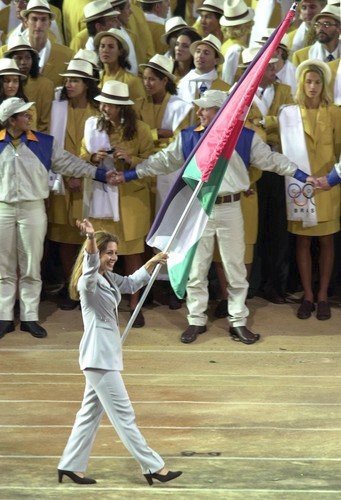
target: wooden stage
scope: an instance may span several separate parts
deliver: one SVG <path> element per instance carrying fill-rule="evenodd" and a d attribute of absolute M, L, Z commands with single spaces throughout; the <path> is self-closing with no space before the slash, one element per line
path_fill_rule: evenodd
<path fill-rule="evenodd" d="M 129 456 L 105 417 L 96 439 L 87 474 L 99 482 L 94 486 L 77 486 L 65 477 L 63 484 L 58 484 L 56 468 L 82 397 L 83 377 L 78 365 L 78 346 L 82 332 L 80 311 L 60 311 L 52 298 L 41 304 L 41 319 L 49 334 L 46 339 L 38 340 L 19 330 L 6 335 L 0 342 L 0 499 L 144 499 L 148 498 L 262 500 L 278 499 L 311 500 L 341 497 L 341 299 L 333 300 L 332 320 L 321 322 L 314 317 L 304 321 L 295 318 L 296 304 L 273 305 L 260 298 L 249 299 L 250 317 L 249 327 L 262 334 L 262 340 L 250 347 L 233 341 L 227 336 L 227 321 L 210 317 L 209 330 L 190 345 L 181 344 L 178 338 L 187 325 L 185 305 L 178 311 L 172 311 L 165 305 L 155 304 L 145 308 L 146 328 L 132 330 L 124 348 L 125 369 L 124 377 L 136 414 L 138 423 L 149 444 L 164 457 L 169 468 L 184 471 L 179 479 L 163 485 L 159 483 L 150 488 L 142 476 L 138 464 Z M 123 303 L 121 310 L 122 330 L 128 319 L 127 305 Z"/>

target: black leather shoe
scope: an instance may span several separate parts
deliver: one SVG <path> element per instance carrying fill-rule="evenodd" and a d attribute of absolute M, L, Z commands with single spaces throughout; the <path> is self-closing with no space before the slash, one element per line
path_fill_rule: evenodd
<path fill-rule="evenodd" d="M 214 312 L 214 316 L 217 318 L 226 318 L 228 315 L 228 307 L 227 300 L 225 299 L 221 300 L 220 300 L 216 307 Z"/>
<path fill-rule="evenodd" d="M 0 320 L 0 339 L 6 335 L 6 334 L 15 330 L 15 326 L 13 321 L 7 320 Z"/>
<path fill-rule="evenodd" d="M 96 484 L 96 480 L 86 477 L 82 477 L 78 475 L 71 471 L 63 470 L 58 469 L 58 479 L 59 483 L 62 483 L 63 477 L 64 475 L 68 477 L 74 482 L 78 484 Z"/>
<path fill-rule="evenodd" d="M 162 475 L 158 473 L 154 473 L 144 474 L 145 477 L 149 485 L 152 486 L 153 484 L 153 479 L 155 479 L 159 481 L 160 482 L 167 482 L 174 479 L 178 477 L 182 474 L 182 471 L 168 471 L 168 473 L 164 475 Z"/>
<path fill-rule="evenodd" d="M 30 333 L 33 336 L 37 338 L 43 338 L 47 336 L 47 331 L 35 321 L 22 321 L 20 327 L 21 331 L 25 331 Z"/>
<path fill-rule="evenodd" d="M 231 336 L 233 340 L 238 341 L 240 341 L 246 344 L 252 344 L 259 340 L 260 339 L 260 335 L 259 334 L 255 334 L 249 330 L 246 326 L 240 326 L 236 327 L 230 327 L 229 331 Z"/>
<path fill-rule="evenodd" d="M 206 326 L 203 326 L 189 325 L 187 329 L 182 333 L 181 338 L 181 342 L 185 343 L 189 343 L 193 342 L 197 339 L 197 335 L 201 334 L 207 331 L 207 330 Z"/>

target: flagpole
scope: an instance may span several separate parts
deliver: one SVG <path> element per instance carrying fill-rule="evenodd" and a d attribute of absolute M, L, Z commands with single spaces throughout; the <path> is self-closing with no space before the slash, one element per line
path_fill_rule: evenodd
<path fill-rule="evenodd" d="M 136 318 L 160 270 L 163 264 L 157 264 L 145 289 L 139 301 L 130 318 L 122 335 L 121 340 L 122 345 L 123 345 Z M 174 230 L 163 252 L 167 253 L 169 250 L 192 206 L 197 197 L 204 182 L 200 180 L 192 194 L 190 199 Z"/>

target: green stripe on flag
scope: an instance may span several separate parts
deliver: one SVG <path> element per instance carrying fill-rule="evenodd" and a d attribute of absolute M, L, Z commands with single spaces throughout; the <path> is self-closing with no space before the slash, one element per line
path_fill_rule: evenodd
<path fill-rule="evenodd" d="M 194 256 L 198 243 L 197 241 L 186 254 L 183 260 L 178 264 L 174 266 L 168 268 L 168 273 L 172 287 L 174 291 L 178 298 L 183 298 L 185 295 L 188 278 Z"/>
<path fill-rule="evenodd" d="M 229 161 L 221 155 L 218 160 L 215 167 L 212 172 L 208 181 L 209 182 L 204 183 L 198 195 L 198 198 L 205 212 L 210 215 L 218 193 Z M 194 156 L 183 173 L 183 180 L 194 190 L 198 182 L 201 178 L 202 173 L 197 164 L 195 157 Z"/>

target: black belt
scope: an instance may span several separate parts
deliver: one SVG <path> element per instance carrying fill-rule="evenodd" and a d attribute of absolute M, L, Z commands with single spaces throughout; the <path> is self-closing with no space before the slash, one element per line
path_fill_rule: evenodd
<path fill-rule="evenodd" d="M 241 196 L 240 193 L 236 193 L 238 194 L 234 194 L 222 196 L 217 196 L 215 203 L 216 204 L 230 203 L 232 202 L 239 201 Z"/>

